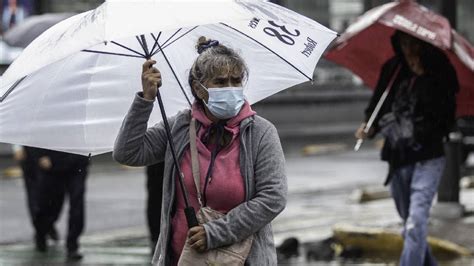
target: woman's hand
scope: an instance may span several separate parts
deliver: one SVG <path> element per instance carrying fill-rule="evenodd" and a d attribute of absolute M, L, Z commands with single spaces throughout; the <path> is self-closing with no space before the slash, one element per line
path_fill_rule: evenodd
<path fill-rule="evenodd" d="M 366 123 L 362 123 L 358 129 L 356 130 L 355 135 L 354 133 L 356 139 L 365 139 L 370 136 L 373 136 L 374 132 L 374 127 L 370 128 L 368 133 L 365 133 L 365 131 Z"/>
<path fill-rule="evenodd" d="M 145 99 L 154 101 L 155 97 L 156 97 L 158 88 L 161 87 L 162 82 L 161 79 L 161 75 L 160 71 L 156 68 L 151 66 L 157 63 L 155 62 L 157 61 L 151 59 L 146 61 L 143 65 L 142 74 L 142 85 L 143 95 Z"/>
<path fill-rule="evenodd" d="M 206 232 L 203 226 L 196 226 L 191 228 L 188 232 L 188 236 L 187 240 L 190 246 L 194 249 L 199 252 L 203 252 L 206 250 L 207 246 Z"/>

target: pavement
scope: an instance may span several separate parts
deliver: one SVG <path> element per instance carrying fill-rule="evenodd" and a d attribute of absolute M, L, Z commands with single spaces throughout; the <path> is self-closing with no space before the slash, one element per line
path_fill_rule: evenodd
<path fill-rule="evenodd" d="M 63 241 L 52 245 L 46 255 L 35 252 L 32 243 L 33 232 L 27 214 L 22 179 L 0 179 L 0 265 L 147 265 L 150 261 L 150 251 L 147 238 L 148 233 L 145 221 L 145 189 L 144 168 L 126 168 L 112 162 L 108 156 L 93 157 L 93 163 L 88 181 L 87 196 L 87 228 L 81 240 L 81 248 L 85 256 L 80 263 L 66 262 L 64 254 Z M 311 243 L 325 239 L 333 235 L 333 227 L 346 224 L 363 228 L 375 228 L 400 232 L 401 224 L 393 203 L 389 197 L 362 203 L 353 200 L 351 196 L 354 190 L 367 187 L 381 187 L 388 166 L 379 160 L 378 150 L 369 142 L 357 153 L 351 151 L 351 143 L 316 143 L 309 148 L 306 142 L 284 144 L 287 161 L 287 171 L 289 187 L 288 204 L 286 208 L 273 222 L 276 245 L 291 237 L 296 237 L 301 243 Z M 430 235 L 465 248 L 474 254 L 474 216 L 468 215 L 459 219 L 448 220 L 430 219 Z M 282 265 L 396 265 L 396 259 L 378 259 L 364 258 L 357 260 L 305 261 L 305 244 L 301 248 L 301 256 L 279 262 Z M 460 201 L 465 207 L 469 215 L 474 212 L 474 189 L 462 189 Z M 474 265 L 474 257 L 459 257 L 454 259 L 442 261 L 441 265 Z M 58 224 L 61 237 L 65 236 L 66 207 Z M 12 161 L 1 157 L 0 170 L 9 165 L 14 165 Z M 470 164 L 474 165 L 473 157 Z"/>

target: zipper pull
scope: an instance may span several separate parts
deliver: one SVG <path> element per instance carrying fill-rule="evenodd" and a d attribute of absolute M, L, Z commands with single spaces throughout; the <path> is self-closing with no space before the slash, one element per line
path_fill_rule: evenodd
<path fill-rule="evenodd" d="M 212 176 L 210 176 L 209 179 L 208 183 L 210 184 L 212 181 Z"/>

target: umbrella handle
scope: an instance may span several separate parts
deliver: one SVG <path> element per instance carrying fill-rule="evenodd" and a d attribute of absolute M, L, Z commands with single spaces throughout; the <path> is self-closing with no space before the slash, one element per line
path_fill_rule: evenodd
<path fill-rule="evenodd" d="M 354 147 L 354 151 L 355 151 L 357 152 L 360 148 L 363 143 L 363 139 L 358 139 Z"/>
<path fill-rule="evenodd" d="M 188 228 L 191 228 L 199 225 L 195 211 L 193 207 L 191 206 L 184 208 L 184 210 L 185 214 L 188 225 Z"/>
<path fill-rule="evenodd" d="M 164 125 L 173 158 L 175 168 L 179 174 L 178 180 L 180 185 L 181 190 L 182 190 L 185 203 L 185 214 L 188 225 L 188 228 L 194 227 L 199 225 L 195 212 L 194 208 L 189 204 L 188 193 L 186 188 L 184 184 L 184 176 L 180 168 L 177 157 L 175 148 L 172 139 L 171 132 L 167 117 L 165 111 L 162 99 L 159 88 L 158 88 L 156 97 L 159 104 L 159 107 L 161 112 Z"/>

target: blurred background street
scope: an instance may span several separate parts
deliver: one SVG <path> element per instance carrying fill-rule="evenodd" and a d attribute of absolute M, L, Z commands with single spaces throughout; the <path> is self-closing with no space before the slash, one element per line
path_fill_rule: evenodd
<path fill-rule="evenodd" d="M 401 229 L 401 222 L 396 212 L 391 198 L 383 197 L 378 200 L 361 203 L 360 189 L 367 188 L 383 189 L 382 183 L 386 172 L 386 165 L 378 160 L 378 152 L 373 143 L 367 143 L 367 147 L 356 153 L 351 150 L 352 140 L 330 144 L 322 143 L 312 146 L 313 150 L 321 149 L 313 155 L 303 155 L 302 150 L 294 148 L 300 145 L 304 147 L 305 143 L 286 143 L 287 166 L 289 186 L 288 205 L 284 211 L 273 223 L 276 243 L 281 244 L 284 239 L 295 237 L 302 243 L 314 243 L 332 236 L 334 225 L 348 224 L 365 228 L 382 228 L 396 231 Z M 145 181 L 143 168 L 125 168 L 111 161 L 109 156 L 94 157 L 87 187 L 87 229 L 81 241 L 84 253 L 83 265 L 114 264 L 146 264 L 149 260 L 148 234 L 145 219 Z M 39 255 L 34 251 L 33 232 L 30 225 L 24 200 L 24 192 L 22 178 L 1 178 L 0 183 L 0 265 L 7 265 L 32 262 L 63 263 L 62 241 L 49 251 L 49 256 Z M 436 218 L 431 221 L 432 235 L 456 243 L 474 251 L 474 242 L 471 236 L 474 229 L 474 216 L 469 215 L 464 218 L 447 222 Z M 470 214 L 474 211 L 474 188 L 461 190 L 461 200 Z M 306 265 L 304 244 L 301 250 L 301 256 L 293 258 L 282 264 L 297 265 Z M 461 265 L 472 261 L 458 258 L 446 261 L 447 265 Z M 63 215 L 57 225 L 63 240 L 66 223 Z M 384 261 L 362 260 L 344 262 L 376 264 Z M 309 261 L 309 265 L 320 265 L 331 264 L 324 261 Z M 2 160 L 3 165 L 14 165 L 12 160 Z M 474 167 L 474 158 L 470 158 L 469 167 Z M 395 263 L 396 259 L 391 258 L 384 263 Z"/>

